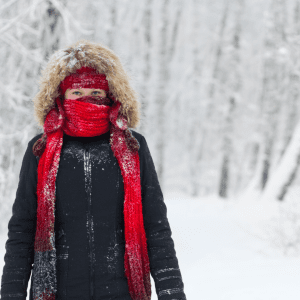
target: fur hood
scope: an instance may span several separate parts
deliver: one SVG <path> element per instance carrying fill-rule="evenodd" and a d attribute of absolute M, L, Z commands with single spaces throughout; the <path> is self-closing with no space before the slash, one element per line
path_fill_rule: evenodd
<path fill-rule="evenodd" d="M 59 85 L 64 78 L 84 66 L 95 68 L 100 73 L 104 73 L 108 82 L 110 91 L 116 99 L 121 102 L 120 112 L 128 119 L 128 127 L 134 128 L 139 124 L 140 118 L 139 108 L 140 104 L 137 100 L 137 93 L 130 85 L 130 79 L 123 67 L 118 56 L 114 52 L 103 45 L 85 40 L 79 40 L 79 41 L 63 49 L 56 51 L 49 59 L 49 61 L 42 71 L 42 75 L 39 81 L 40 86 L 39 91 L 33 99 L 35 117 L 39 125 L 43 127 L 47 113 L 54 107 L 56 97 L 60 96 L 59 89 Z"/>

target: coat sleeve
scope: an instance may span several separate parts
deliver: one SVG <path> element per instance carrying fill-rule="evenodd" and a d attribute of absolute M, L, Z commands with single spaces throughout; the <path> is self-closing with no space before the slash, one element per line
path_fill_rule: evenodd
<path fill-rule="evenodd" d="M 37 161 L 32 151 L 33 142 L 32 139 L 29 143 L 23 159 L 19 176 L 19 181 L 15 200 L 12 209 L 12 216 L 9 221 L 8 226 L 8 238 L 5 245 L 6 252 L 4 258 L 4 263 L 3 272 L 1 280 L 1 300 L 25 300 L 27 296 L 27 288 L 33 262 L 34 254 L 34 242 L 36 223 L 36 218 L 37 198 L 36 194 L 37 174 Z"/>
<path fill-rule="evenodd" d="M 184 291 L 184 286 L 172 237 L 172 233 L 167 216 L 167 209 L 160 186 L 154 164 L 145 138 L 141 136 L 139 154 L 140 158 L 141 182 L 143 212 L 145 232 L 146 232 L 147 244 L 151 275 L 155 283 L 156 292 L 159 300 L 187 300 Z"/>

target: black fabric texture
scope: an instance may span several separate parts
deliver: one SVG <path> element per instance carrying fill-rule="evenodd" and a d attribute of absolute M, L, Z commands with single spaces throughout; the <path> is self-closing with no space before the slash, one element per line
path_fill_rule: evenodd
<path fill-rule="evenodd" d="M 73 300 L 108 300 L 112 299 L 131 300 L 124 271 L 124 259 L 125 247 L 123 210 L 124 192 L 123 180 L 120 168 L 109 144 L 109 132 L 95 137 L 72 137 L 64 134 L 63 146 L 56 181 L 55 226 L 55 239 L 57 254 L 57 290 L 56 299 Z M 145 137 L 130 128 L 133 135 L 139 143 L 143 214 L 147 241 L 151 275 L 154 279 L 156 292 L 159 300 L 186 300 L 183 283 L 170 227 L 167 216 L 167 209 L 159 183 L 154 164 Z M 37 200 L 36 191 L 38 159 L 32 152 L 32 145 L 42 134 L 38 134 L 30 141 L 24 156 L 20 172 L 18 188 L 12 210 L 12 216 L 8 225 L 8 238 L 6 244 L 5 263 L 1 280 L 1 299 L 32 300 L 32 276 L 30 281 L 31 287 L 29 296 L 26 294 L 33 263 Z"/>

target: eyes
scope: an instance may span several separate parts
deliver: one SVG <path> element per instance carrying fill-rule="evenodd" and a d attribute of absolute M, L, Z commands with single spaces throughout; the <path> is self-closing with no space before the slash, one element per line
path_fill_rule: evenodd
<path fill-rule="evenodd" d="M 71 89 L 66 91 L 65 95 L 65 99 L 76 99 L 82 97 L 86 95 L 86 96 L 105 97 L 106 95 L 106 91 L 101 89 L 94 89 L 85 88 L 81 89 Z"/>
<path fill-rule="evenodd" d="M 90 94 L 93 95 L 101 95 L 104 94 L 100 91 L 94 91 Z M 70 94 L 77 95 L 82 95 L 82 92 L 78 91 L 75 91 Z"/>

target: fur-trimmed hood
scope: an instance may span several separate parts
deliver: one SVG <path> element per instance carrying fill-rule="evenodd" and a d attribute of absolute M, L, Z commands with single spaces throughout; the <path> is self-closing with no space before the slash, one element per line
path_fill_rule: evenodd
<path fill-rule="evenodd" d="M 42 71 L 42 75 L 39 81 L 40 87 L 39 91 L 33 99 L 35 117 L 39 125 L 43 126 L 47 114 L 55 105 L 55 99 L 60 95 L 59 88 L 60 83 L 67 76 L 84 66 L 95 68 L 99 73 L 104 73 L 108 82 L 110 91 L 116 99 L 121 102 L 120 112 L 128 119 L 128 127 L 135 128 L 139 124 L 140 118 L 140 111 L 139 113 L 140 104 L 137 100 L 137 93 L 130 84 L 130 79 L 123 67 L 118 56 L 111 50 L 101 44 L 88 41 L 83 39 L 63 49 L 56 51 L 49 59 L 49 61 Z"/>

